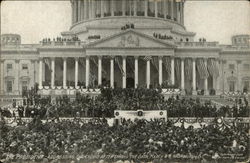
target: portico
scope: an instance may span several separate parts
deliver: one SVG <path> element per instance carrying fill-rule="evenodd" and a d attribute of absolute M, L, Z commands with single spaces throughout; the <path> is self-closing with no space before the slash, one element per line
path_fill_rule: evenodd
<path fill-rule="evenodd" d="M 200 74 L 198 79 L 202 79 L 203 83 L 202 85 L 201 81 L 199 85 L 201 85 L 205 95 L 209 95 L 208 88 L 208 75 L 215 76 L 213 80 L 217 79 L 218 74 L 214 74 L 217 67 L 218 61 L 216 52 L 209 58 L 194 50 L 191 56 L 187 53 L 183 54 L 181 49 L 177 48 L 174 44 L 162 41 L 133 30 L 128 30 L 89 44 L 83 48 L 79 47 L 74 55 L 70 54 L 66 54 L 50 57 L 44 54 L 45 58 L 50 60 L 45 62 L 45 59 L 41 57 L 39 61 L 39 88 L 43 90 L 44 86 L 42 80 L 43 68 L 43 64 L 49 64 L 51 77 L 50 80 L 50 89 L 67 89 L 71 88 L 75 89 L 86 88 L 96 88 L 101 85 L 108 86 L 112 88 L 117 87 L 126 88 L 129 84 L 131 87 L 131 81 L 128 83 L 128 79 L 133 80 L 133 87 L 144 86 L 148 88 L 166 85 L 166 84 L 171 87 L 181 88 L 182 94 L 186 94 L 187 85 L 191 84 L 192 95 L 197 95 L 197 73 Z M 55 74 L 59 74 L 55 70 L 55 66 L 57 63 L 55 58 L 61 60 L 62 78 L 62 85 L 55 86 Z M 74 70 L 69 74 L 68 73 L 68 64 L 71 64 L 70 68 Z M 69 84 L 68 79 L 74 79 L 73 84 Z M 79 80 L 83 80 L 84 84 L 79 85 Z M 200 76 L 205 72 L 206 76 Z M 213 85 L 214 89 L 218 89 L 215 85 Z M 79 75 L 83 76 L 80 79 Z M 67 78 L 68 75 L 72 77 Z"/>

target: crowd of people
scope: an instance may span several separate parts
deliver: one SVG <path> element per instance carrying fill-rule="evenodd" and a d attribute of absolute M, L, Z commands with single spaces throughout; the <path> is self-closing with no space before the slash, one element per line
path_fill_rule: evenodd
<path fill-rule="evenodd" d="M 53 41 L 56 42 L 60 42 L 71 41 L 75 42 L 73 41 L 80 41 L 80 39 L 76 36 L 71 37 L 73 38 L 70 38 L 66 39 L 68 38 L 57 37 L 52 39 L 50 38 L 44 38 L 42 41 L 42 43 L 49 43 Z"/>
<path fill-rule="evenodd" d="M 178 96 L 165 99 L 161 92 L 161 90 L 140 88 L 134 89 L 125 89 L 119 88 L 115 89 L 105 88 L 101 88 L 101 94 L 94 98 L 90 96 L 77 93 L 75 99 L 71 99 L 67 96 L 61 96 L 56 98 L 46 97 L 42 97 L 33 91 L 25 99 L 24 106 L 12 106 L 17 109 L 17 114 L 8 112 L 8 109 L 1 109 L 2 115 L 9 117 L 15 116 L 24 117 L 34 117 L 38 114 L 41 118 L 62 117 L 114 117 L 114 110 L 167 110 L 168 117 L 195 117 L 199 118 L 208 117 L 247 117 L 249 113 L 249 108 L 247 100 L 238 100 L 236 104 L 233 107 L 225 106 L 218 107 L 210 101 L 204 101 L 199 99 L 185 98 L 181 98 Z"/>
<path fill-rule="evenodd" d="M 243 160 L 247 157 L 248 151 L 248 139 L 247 132 L 248 128 L 243 125 L 236 125 L 221 127 L 217 124 L 213 124 L 206 126 L 201 125 L 198 129 L 191 126 L 185 128 L 183 124 L 180 126 L 176 126 L 171 123 L 160 120 L 153 120 L 149 121 L 143 120 L 135 120 L 134 122 L 127 120 L 123 121 L 121 125 L 116 125 L 110 126 L 105 119 L 97 119 L 87 123 L 83 123 L 76 119 L 73 121 L 51 121 L 43 123 L 39 118 L 35 118 L 29 124 L 10 127 L 5 125 L 4 121 L 0 121 L 0 131 L 1 135 L 0 144 L 0 158 L 6 162 L 14 162 L 17 160 L 22 160 L 24 155 L 27 160 L 31 159 L 27 156 L 35 156 L 38 158 L 31 158 L 38 162 L 47 162 L 52 160 L 70 162 L 69 160 L 74 159 L 80 162 L 88 162 L 101 160 L 109 162 L 113 162 L 118 160 L 125 161 L 137 160 L 138 161 L 159 161 L 166 162 L 166 160 L 183 160 L 180 156 L 185 156 L 187 160 L 200 161 L 204 159 L 209 160 L 215 160 L 220 161 L 229 159 L 238 160 Z M 228 158 L 224 155 L 227 154 L 234 157 Z"/>

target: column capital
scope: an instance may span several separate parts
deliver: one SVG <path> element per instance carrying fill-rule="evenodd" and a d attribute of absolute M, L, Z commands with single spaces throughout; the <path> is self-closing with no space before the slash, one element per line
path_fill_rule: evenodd
<path fill-rule="evenodd" d="M 53 60 L 54 62 L 55 58 L 56 57 L 50 57 L 51 62 Z"/>
<path fill-rule="evenodd" d="M 67 60 L 67 57 L 62 57 L 63 61 Z"/>
<path fill-rule="evenodd" d="M 198 59 L 195 57 L 190 58 L 194 61 L 196 61 Z"/>
<path fill-rule="evenodd" d="M 74 57 L 75 61 L 79 61 L 79 57 Z"/>
<path fill-rule="evenodd" d="M 5 60 L 6 59 L 0 59 L 0 63 L 3 63 Z"/>
<path fill-rule="evenodd" d="M 128 57 L 126 56 L 122 56 L 123 59 L 126 59 Z"/>

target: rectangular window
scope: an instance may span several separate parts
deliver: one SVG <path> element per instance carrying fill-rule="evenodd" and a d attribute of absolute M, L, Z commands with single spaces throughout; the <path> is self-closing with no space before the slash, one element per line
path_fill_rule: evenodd
<path fill-rule="evenodd" d="M 12 92 L 12 81 L 7 81 L 7 92 Z"/>
<path fill-rule="evenodd" d="M 26 64 L 22 64 L 22 70 L 28 70 L 28 65 Z"/>
<path fill-rule="evenodd" d="M 7 70 L 12 70 L 12 64 L 7 64 Z"/>
<path fill-rule="evenodd" d="M 248 64 L 243 64 L 243 70 L 249 70 L 250 69 L 250 65 Z"/>
<path fill-rule="evenodd" d="M 233 64 L 229 64 L 229 68 L 230 70 L 234 70 L 235 69 L 235 65 Z"/>

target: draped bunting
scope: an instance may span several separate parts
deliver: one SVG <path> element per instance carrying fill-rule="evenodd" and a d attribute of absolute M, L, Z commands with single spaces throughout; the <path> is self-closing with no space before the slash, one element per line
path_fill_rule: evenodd
<path fill-rule="evenodd" d="M 219 68 L 217 62 L 213 59 L 209 59 L 208 62 L 208 68 L 209 74 L 215 78 L 217 78 L 219 75 Z"/>
<path fill-rule="evenodd" d="M 178 82 L 179 80 L 180 82 L 181 77 L 180 66 L 180 59 L 176 59 L 175 62 L 175 76 Z"/>
<path fill-rule="evenodd" d="M 199 75 L 201 79 L 205 79 L 209 77 L 209 73 L 203 59 L 199 59 L 197 62 L 197 67 Z"/>
<path fill-rule="evenodd" d="M 165 67 L 168 77 L 172 76 L 171 75 L 171 61 L 169 57 L 167 57 L 163 59 L 163 64 Z"/>
<path fill-rule="evenodd" d="M 125 73 L 122 66 L 121 61 L 122 63 L 122 58 L 120 57 L 115 57 L 115 61 L 118 65 L 120 71 L 123 77 L 124 75 L 125 77 Z"/>
<path fill-rule="evenodd" d="M 185 76 L 189 81 L 192 80 L 192 60 L 190 59 L 186 59 L 185 62 L 185 66 L 184 70 L 185 72 Z"/>
<path fill-rule="evenodd" d="M 159 71 L 159 66 L 158 68 L 159 62 L 158 57 L 152 57 L 151 61 L 153 66 L 154 66 L 157 71 L 158 73 Z"/>

